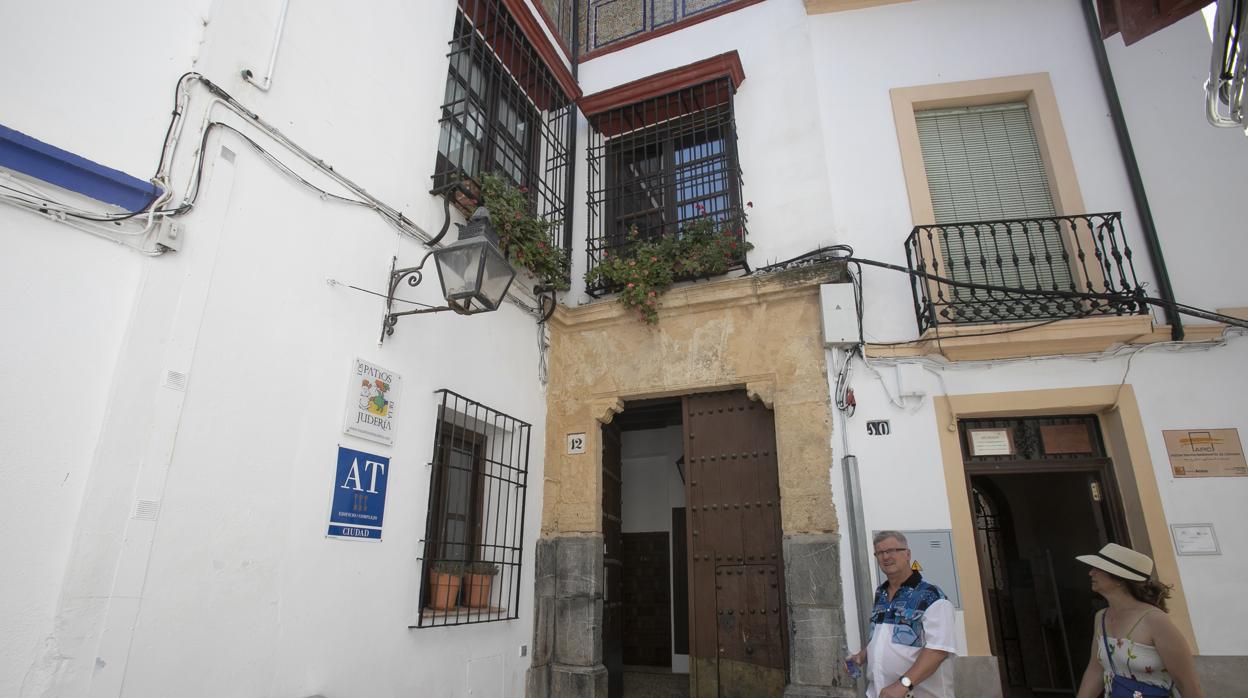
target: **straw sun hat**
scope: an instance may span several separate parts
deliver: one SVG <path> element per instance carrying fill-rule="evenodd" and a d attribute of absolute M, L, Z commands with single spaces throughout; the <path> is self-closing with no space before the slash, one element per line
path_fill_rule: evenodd
<path fill-rule="evenodd" d="M 1111 543 L 1103 547 L 1099 552 L 1094 554 L 1077 556 L 1077 560 L 1121 578 L 1133 581 L 1147 581 L 1153 570 L 1153 560 L 1145 555 L 1123 546 Z"/>

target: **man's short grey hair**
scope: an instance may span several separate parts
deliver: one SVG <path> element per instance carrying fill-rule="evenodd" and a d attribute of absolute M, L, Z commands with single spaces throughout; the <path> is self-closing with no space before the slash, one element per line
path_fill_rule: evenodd
<path fill-rule="evenodd" d="M 873 547 L 890 537 L 895 539 L 904 546 L 908 546 L 908 541 L 905 535 L 899 531 L 891 530 L 884 530 L 875 534 L 873 538 Z"/>

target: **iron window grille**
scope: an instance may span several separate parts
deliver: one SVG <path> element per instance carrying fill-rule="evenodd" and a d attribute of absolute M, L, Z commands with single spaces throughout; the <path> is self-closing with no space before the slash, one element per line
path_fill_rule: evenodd
<path fill-rule="evenodd" d="M 685 224 L 702 217 L 712 217 L 721 230 L 732 231 L 742 250 L 730 269 L 744 268 L 745 215 L 740 194 L 741 179 L 733 114 L 734 84 L 726 77 L 590 116 L 591 132 L 588 153 L 589 190 L 588 195 L 589 235 L 587 241 L 588 271 L 598 266 L 606 255 L 618 256 L 628 252 L 631 230 L 636 230 L 639 241 L 671 235 L 679 236 Z M 597 284 L 586 290 L 593 295 L 612 290 Z"/>
<path fill-rule="evenodd" d="M 572 177 L 572 130 L 576 109 L 574 100 L 564 90 L 501 0 L 460 0 L 448 57 L 448 69 L 432 193 L 449 197 L 461 210 L 470 211 L 480 200 L 480 176 L 494 171 L 527 193 L 532 211 L 551 225 L 550 244 L 565 249 L 570 246 L 571 226 L 567 197 Z"/>
<path fill-rule="evenodd" d="M 525 506 L 531 425 L 443 388 L 435 393 L 440 398 L 431 465 L 430 494 L 423 548 L 418 621 L 414 627 L 434 627 L 517 619 L 523 552 Z"/>

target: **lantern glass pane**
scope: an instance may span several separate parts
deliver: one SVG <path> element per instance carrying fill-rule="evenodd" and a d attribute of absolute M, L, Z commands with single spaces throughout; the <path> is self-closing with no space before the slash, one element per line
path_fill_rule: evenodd
<path fill-rule="evenodd" d="M 488 248 L 484 255 L 484 261 L 485 267 L 480 294 L 482 300 L 493 309 L 497 309 L 514 278 L 515 271 L 506 258 L 501 252 L 493 248 Z"/>
<path fill-rule="evenodd" d="M 435 253 L 444 294 L 447 301 L 474 295 L 477 291 L 484 241 L 474 241 L 466 244 L 455 243 Z"/>

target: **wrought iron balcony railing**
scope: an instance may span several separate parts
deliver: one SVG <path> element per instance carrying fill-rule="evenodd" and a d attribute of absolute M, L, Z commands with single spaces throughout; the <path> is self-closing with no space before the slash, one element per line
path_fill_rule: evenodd
<path fill-rule="evenodd" d="M 1091 316 L 1141 314 L 1148 311 L 1140 299 L 1143 292 L 1135 272 L 1131 251 L 1123 232 L 1120 212 L 1037 218 L 951 223 L 915 227 L 905 244 L 908 265 L 912 272 L 912 289 L 920 334 L 940 324 L 995 323 L 1045 320 Z"/>

